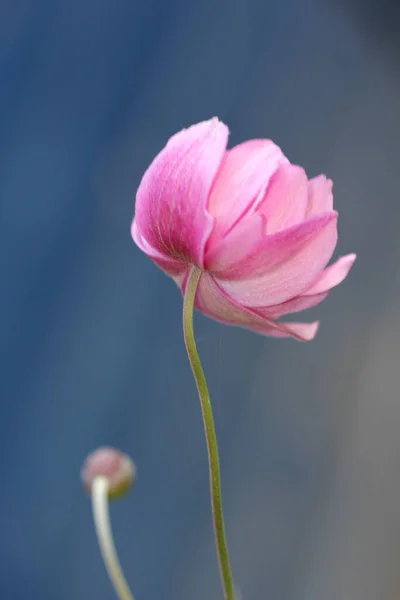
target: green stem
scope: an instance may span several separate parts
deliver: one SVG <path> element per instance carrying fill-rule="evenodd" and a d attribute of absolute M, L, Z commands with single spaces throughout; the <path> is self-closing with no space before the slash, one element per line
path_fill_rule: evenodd
<path fill-rule="evenodd" d="M 93 513 L 96 531 L 97 536 L 102 556 L 109 576 L 119 600 L 135 600 L 131 592 L 122 571 L 114 543 L 112 532 L 108 506 L 109 502 L 109 484 L 106 477 L 96 476 L 93 482 L 91 495 L 92 499 Z"/>
<path fill-rule="evenodd" d="M 234 588 L 228 553 L 223 516 L 219 459 L 217 441 L 211 403 L 206 381 L 197 350 L 193 327 L 193 314 L 196 291 L 202 272 L 198 267 L 192 267 L 188 278 L 184 296 L 183 313 L 183 329 L 186 348 L 198 391 L 200 400 L 209 460 L 210 490 L 213 521 L 219 565 L 226 600 L 234 600 Z"/>

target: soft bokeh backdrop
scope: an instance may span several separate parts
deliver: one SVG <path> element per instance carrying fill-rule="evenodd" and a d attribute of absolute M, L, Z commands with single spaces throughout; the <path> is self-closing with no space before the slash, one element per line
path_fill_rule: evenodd
<path fill-rule="evenodd" d="M 0 6 L 0 132 L 1 368 L 0 446 L 1 466 L 0 521 L 0 597 L 12 600 L 106 600 L 114 598 L 95 542 L 89 502 L 80 489 L 79 470 L 86 453 L 102 443 L 117 445 L 135 458 L 140 473 L 136 490 L 112 509 L 115 533 L 125 571 L 138 599 L 197 600 L 221 597 L 210 519 L 206 454 L 199 407 L 181 336 L 181 298 L 173 283 L 135 248 L 129 234 L 135 191 L 146 166 L 173 132 L 215 114 L 230 125 L 232 145 L 252 137 L 272 137 L 292 160 L 305 166 L 310 176 L 324 172 L 334 179 L 340 231 L 339 254 L 357 251 L 359 258 L 348 280 L 308 316 L 323 320 L 317 340 L 310 344 L 273 340 L 196 317 L 196 331 L 212 393 L 220 442 L 227 527 L 235 576 L 244 600 L 398 600 L 400 589 L 400 320 L 399 161 L 400 111 L 399 4 L 393 1 L 267 0 L 3 0 Z"/>

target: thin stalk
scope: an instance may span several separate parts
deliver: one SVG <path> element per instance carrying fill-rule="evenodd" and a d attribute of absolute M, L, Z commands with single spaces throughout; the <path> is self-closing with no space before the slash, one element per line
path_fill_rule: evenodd
<path fill-rule="evenodd" d="M 109 576 L 119 600 L 134 600 L 121 568 L 116 551 L 111 528 L 108 505 L 109 501 L 109 485 L 107 477 L 99 476 L 94 479 L 91 492 L 93 513 L 97 537 L 103 559 Z"/>
<path fill-rule="evenodd" d="M 205 377 L 196 346 L 193 327 L 193 315 L 196 292 L 202 273 L 198 267 L 192 267 L 187 281 L 183 306 L 183 328 L 185 344 L 199 395 L 203 419 L 208 455 L 210 483 L 210 489 L 212 513 L 217 553 L 225 600 L 234 600 L 234 587 L 227 546 L 224 523 L 222 501 L 219 456 L 211 402 Z"/>

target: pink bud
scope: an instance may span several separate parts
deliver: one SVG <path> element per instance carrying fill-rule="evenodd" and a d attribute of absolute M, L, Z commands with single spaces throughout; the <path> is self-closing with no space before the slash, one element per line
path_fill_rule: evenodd
<path fill-rule="evenodd" d="M 109 498 L 114 499 L 118 498 L 125 494 L 135 482 L 136 476 L 136 468 L 133 462 L 128 456 L 113 448 L 109 447 L 101 447 L 92 452 L 86 459 L 81 472 L 81 477 L 85 488 L 90 494 L 93 482 L 96 477 L 103 477 L 107 478 L 109 486 Z"/>

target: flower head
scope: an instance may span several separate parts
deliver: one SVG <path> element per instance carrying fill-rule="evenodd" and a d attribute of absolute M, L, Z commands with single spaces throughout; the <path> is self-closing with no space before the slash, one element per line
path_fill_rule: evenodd
<path fill-rule="evenodd" d="M 333 210 L 332 182 L 323 175 L 309 180 L 303 168 L 292 164 L 272 141 L 264 139 L 250 140 L 227 150 L 228 127 L 214 118 L 180 131 L 170 139 L 145 172 L 137 192 L 135 214 L 131 230 L 134 241 L 160 268 L 170 275 L 184 292 L 188 274 L 193 264 L 203 270 L 196 296 L 196 308 L 216 320 L 252 329 L 258 332 L 278 337 L 293 337 L 306 341 L 314 339 L 319 323 L 277 322 L 282 316 L 315 306 L 323 300 L 331 289 L 345 279 L 355 259 L 355 254 L 346 255 L 326 268 L 337 244 L 337 212 Z"/>

